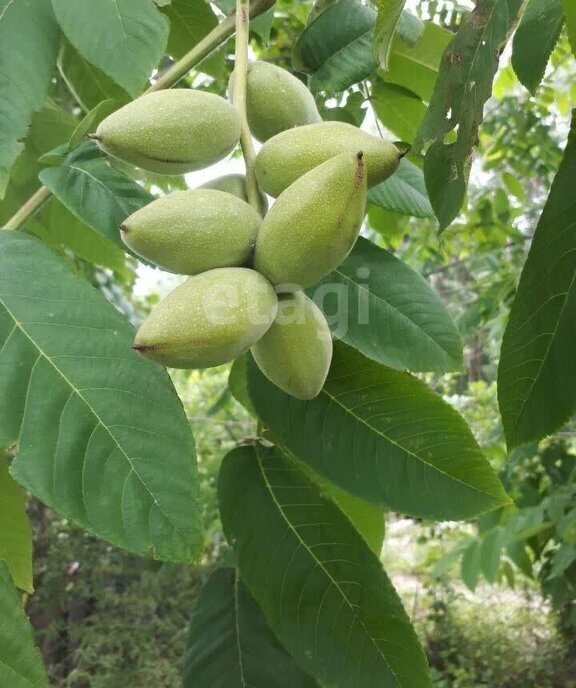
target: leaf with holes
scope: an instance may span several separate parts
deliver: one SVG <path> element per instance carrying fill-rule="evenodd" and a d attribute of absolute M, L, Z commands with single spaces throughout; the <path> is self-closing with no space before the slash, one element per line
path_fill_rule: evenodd
<path fill-rule="evenodd" d="M 551 54 L 558 40 L 564 21 L 564 15 L 562 0 L 529 0 L 527 7 L 513 39 L 512 65 L 519 80 L 530 92 L 534 94 L 543 78 Z"/>
<path fill-rule="evenodd" d="M 405 158 L 401 162 L 396 172 L 386 180 L 371 189 L 368 194 L 368 201 L 376 206 L 405 215 L 422 218 L 433 217 L 434 213 L 430 204 L 422 171 L 415 165 Z"/>
<path fill-rule="evenodd" d="M 576 360 L 573 353 L 576 342 L 576 204 L 574 192 L 574 181 L 576 173 L 576 115 L 575 111 L 569 139 L 562 162 L 536 229 L 529 254 L 523 270 L 503 340 L 498 375 L 498 397 L 506 437 L 509 449 L 539 439 L 561 427 L 576 410 Z"/>
<path fill-rule="evenodd" d="M 93 0 L 51 0 L 57 18 L 68 40 L 86 60 L 110 77 L 133 97 L 138 96 L 165 52 L 169 30 L 169 22 L 151 0 L 100 0 L 95 4 Z"/>
<path fill-rule="evenodd" d="M 6 688 L 48 688 L 48 681 L 39 649 L 35 646 L 32 629 L 25 614 L 13 584 L 6 563 L 0 560 L 0 685 Z"/>
<path fill-rule="evenodd" d="M 263 614 L 234 569 L 224 568 L 215 571 L 204 585 L 199 595 L 191 622 L 187 645 L 184 672 L 184 688 L 271 688 L 318 688 L 317 682 L 300 668 L 276 639 L 269 628 Z"/>
<path fill-rule="evenodd" d="M 18 440 L 18 453 L 10 469 L 14 478 L 40 500 L 93 533 L 125 549 L 143 555 L 151 553 L 161 560 L 189 561 L 197 557 L 201 541 L 201 515 L 197 500 L 197 475 L 193 440 L 185 413 L 165 370 L 142 358 L 131 349 L 134 333 L 132 326 L 89 283 L 73 272 L 51 249 L 28 235 L 3 230 L 0 234 L 0 446 L 6 447 Z"/>
<path fill-rule="evenodd" d="M 0 199 L 4 198 L 9 181 L 12 167 L 24 147 L 22 141 L 32 120 L 33 113 L 41 109 L 44 103 L 57 53 L 60 36 L 50 3 L 43 0 L 0 0 L 0 53 L 2 96 L 0 100 Z"/>
<path fill-rule="evenodd" d="M 134 182 L 115 170 L 92 142 L 86 142 L 70 154 L 60 166 L 47 168 L 42 171 L 39 176 L 42 183 L 75 215 L 83 222 L 123 249 L 128 251 L 120 236 L 120 224 L 131 214 L 151 201 L 151 195 Z"/>
<path fill-rule="evenodd" d="M 236 449 L 224 459 L 219 478 L 219 497 L 223 527 L 229 541 L 234 544 L 242 580 L 258 602 L 276 636 L 301 665 L 324 685 L 337 685 L 341 688 L 428 688 L 430 684 L 426 660 L 415 633 L 396 593 L 376 556 L 338 508 L 320 495 L 316 487 L 278 450 L 256 446 Z"/>
<path fill-rule="evenodd" d="M 437 294 L 420 275 L 390 253 L 363 238 L 359 238 L 353 250 L 341 265 L 317 285 L 309 289 L 308 293 L 325 313 L 333 334 L 371 358 L 391 367 L 419 372 L 456 370 L 462 367 L 462 342 L 458 331 L 449 313 Z"/>
<path fill-rule="evenodd" d="M 491 95 L 492 83 L 498 67 L 500 54 L 507 41 L 522 8 L 523 0 L 482 0 L 463 21 L 454 39 L 444 53 L 433 95 L 416 142 L 417 151 L 426 143 L 433 142 L 426 156 L 425 175 L 430 199 L 442 229 L 446 228 L 456 216 L 463 203 L 470 170 L 472 152 L 477 143 L 479 127 L 483 119 L 484 105 Z M 446 137 L 452 131 L 456 132 L 456 142 L 446 142 Z"/>
<path fill-rule="evenodd" d="M 509 503 L 509 499 L 462 417 L 440 397 L 414 376 L 378 364 L 340 342 L 335 342 L 332 366 L 323 390 L 312 401 L 299 401 L 279 390 L 262 375 L 253 361 L 249 362 L 249 390 L 256 410 L 261 419 L 298 459 L 310 465 L 315 471 L 351 494 L 410 516 L 446 520 L 466 519 Z"/>
<path fill-rule="evenodd" d="M 9 474 L 7 459 L 0 450 L 0 524 L 0 559 L 6 562 L 15 585 L 28 593 L 33 593 L 32 554 L 32 532 L 25 508 L 25 496 L 20 486 L 16 484 Z"/>

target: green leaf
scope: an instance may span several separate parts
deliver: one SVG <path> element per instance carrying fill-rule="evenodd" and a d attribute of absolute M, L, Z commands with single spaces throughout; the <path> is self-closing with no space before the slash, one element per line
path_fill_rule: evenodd
<path fill-rule="evenodd" d="M 85 142 L 86 135 L 95 131 L 100 122 L 117 109 L 120 105 L 114 100 L 108 99 L 101 102 L 88 112 L 75 129 L 69 141 L 69 148 L 73 149 Z"/>
<path fill-rule="evenodd" d="M 576 173 L 576 115 L 575 111 L 569 139 L 562 162 L 536 229 L 529 254 L 524 267 L 503 340 L 498 375 L 498 397 L 506 437 L 509 449 L 541 438 L 560 428 L 576 409 L 576 360 L 574 356 L 576 309 L 576 202 L 574 191 L 574 181 Z"/>
<path fill-rule="evenodd" d="M 576 6 L 572 0 L 563 0 L 563 4 L 569 39 L 573 54 L 576 56 Z"/>
<path fill-rule="evenodd" d="M 105 237 L 95 231 L 82 222 L 54 197 L 52 197 L 47 208 L 42 212 L 41 221 L 41 227 L 37 232 L 34 225 L 30 228 L 40 239 L 53 245 L 62 245 L 70 249 L 79 257 L 91 263 L 103 266 L 119 272 L 124 272 L 126 268 L 126 260 L 124 251 Z"/>
<path fill-rule="evenodd" d="M 188 52 L 217 25 L 218 21 L 209 3 L 204 0 L 173 0 L 170 4 L 164 8 L 163 13 L 170 19 L 170 32 L 168 42 L 168 53 L 178 59 Z"/>
<path fill-rule="evenodd" d="M 528 4 L 513 40 L 512 65 L 519 80 L 530 92 L 534 94 L 543 78 L 551 54 L 558 40 L 564 21 L 564 14 L 562 0 L 529 0 Z"/>
<path fill-rule="evenodd" d="M 235 359 L 231 368 L 228 381 L 229 388 L 232 395 L 250 414 L 255 416 L 256 413 L 249 395 L 248 388 L 246 354 Z"/>
<path fill-rule="evenodd" d="M 58 67 L 61 74 L 74 97 L 86 112 L 91 111 L 103 101 L 112 100 L 120 104 L 126 104 L 130 99 L 130 95 L 96 67 L 84 59 L 69 42 L 63 39 L 58 59 Z"/>
<path fill-rule="evenodd" d="M 425 175 L 430 200 L 440 224 L 440 230 L 445 229 L 456 216 L 464 200 L 470 169 L 473 148 L 477 145 L 479 127 L 483 119 L 484 104 L 491 95 L 493 80 L 498 67 L 500 53 L 507 41 L 522 7 L 523 0 L 482 0 L 463 21 L 456 35 L 444 54 L 432 98 L 416 141 L 417 151 L 426 143 L 433 142 L 426 156 Z M 446 142 L 447 135 L 453 131 L 457 132 L 455 143 Z"/>
<path fill-rule="evenodd" d="M 16 586 L 29 593 L 33 593 L 32 548 L 32 532 L 25 508 L 25 495 L 21 488 L 13 481 L 8 471 L 8 463 L 5 456 L 0 451 L 0 560 L 5 561 Z"/>
<path fill-rule="evenodd" d="M 377 0 L 377 6 L 378 12 L 373 41 L 374 53 L 375 57 L 379 64 L 384 70 L 388 69 L 392 40 L 397 29 L 406 0 Z"/>
<path fill-rule="evenodd" d="M 408 44 L 398 35 L 394 38 L 391 51 L 389 67 L 387 72 L 380 72 L 381 78 L 388 83 L 395 84 L 415 93 L 422 100 L 428 101 L 432 94 L 437 77 L 443 52 L 453 36 L 451 32 L 430 21 L 426 21 L 421 39 L 414 45 Z"/>
<path fill-rule="evenodd" d="M 376 14 L 372 9 L 356 0 L 342 0 L 323 11 L 300 35 L 294 49 L 293 62 L 297 70 L 311 73 L 309 87 L 314 92 L 321 91 L 336 92 L 341 91 L 366 78 L 376 70 L 377 66 L 373 53 L 372 46 Z"/>
<path fill-rule="evenodd" d="M 252 400 L 260 418 L 297 458 L 311 466 L 315 471 L 353 495 L 393 510 L 416 517 L 452 520 L 469 518 L 502 505 L 510 501 L 463 419 L 456 411 L 418 379 L 406 373 L 393 370 L 368 359 L 340 342 L 336 342 L 332 366 L 324 388 L 318 397 L 308 402 L 299 401 L 282 392 L 262 375 L 253 361 L 249 362 L 249 389 Z"/>
<path fill-rule="evenodd" d="M 415 165 L 404 157 L 400 162 L 398 169 L 392 176 L 371 189 L 368 194 L 369 202 L 382 208 L 410 216 L 422 218 L 433 217 L 434 213 L 430 204 L 422 171 Z"/>
<path fill-rule="evenodd" d="M 40 653 L 35 644 L 32 629 L 22 607 L 5 562 L 0 561 L 0 685 L 10 688 L 48 688 L 49 684 Z"/>
<path fill-rule="evenodd" d="M 73 213 L 83 222 L 106 237 L 110 241 L 127 250 L 120 236 L 119 226 L 128 216 L 151 201 L 152 197 L 137 184 L 114 169 L 91 142 L 87 142 L 74 151 L 61 166 L 44 169 L 39 176 L 41 182 Z"/>
<path fill-rule="evenodd" d="M 473 540 L 463 553 L 461 564 L 461 577 L 466 586 L 473 592 L 474 592 L 478 584 L 481 571 L 481 564 L 482 548 L 479 540 Z"/>
<path fill-rule="evenodd" d="M 261 607 L 273 632 L 303 667 L 323 684 L 349 688 L 376 686 L 395 688 L 424 688 L 430 686 L 426 660 L 410 622 L 392 585 L 383 570 L 380 562 L 348 520 L 333 504 L 323 498 L 312 483 L 276 449 L 258 447 L 237 448 L 224 459 L 219 477 L 219 496 L 223 526 L 228 540 L 234 544 L 242 579 Z"/>
<path fill-rule="evenodd" d="M 191 621 L 186 653 L 184 673 L 184 688 L 293 688 L 317 688 L 318 684 L 300 668 L 274 637 L 261 611 L 233 568 L 223 568 L 214 571 L 201 590 Z"/>
<path fill-rule="evenodd" d="M 426 111 L 426 107 L 420 98 L 411 91 L 401 87 L 379 81 L 373 88 L 371 102 L 379 119 L 385 127 L 395 134 L 400 140 L 412 143 Z"/>
<path fill-rule="evenodd" d="M 0 238 L 0 446 L 8 446 L 18 440 L 18 454 L 10 469 L 14 478 L 41 501 L 90 532 L 132 552 L 172 561 L 189 561 L 197 557 L 202 539 L 200 531 L 201 515 L 197 500 L 197 477 L 193 439 L 183 408 L 164 369 L 140 357 L 131 349 L 134 329 L 98 291 L 71 270 L 50 248 L 30 236 L 17 232 L 1 231 Z"/>
<path fill-rule="evenodd" d="M 434 370 L 441 371 L 460 369 L 462 365 L 462 343 L 456 327 L 441 300 L 422 277 L 397 258 L 363 238 L 359 238 L 352 252 L 340 266 L 317 285 L 308 290 L 309 294 L 324 311 L 334 335 L 375 360 L 389 366 L 403 370 L 407 368 L 417 372 Z"/>
<path fill-rule="evenodd" d="M 318 488 L 322 496 L 333 501 L 336 505 L 349 519 L 355 528 L 365 540 L 372 551 L 379 557 L 381 552 L 385 534 L 385 520 L 382 508 L 352 495 L 322 477 L 306 464 L 298 460 L 284 449 L 289 458 L 297 463 L 298 467 Z"/>
<path fill-rule="evenodd" d="M 2 97 L 0 101 L 0 199 L 4 198 L 9 181 L 12 166 L 24 148 L 23 140 L 34 113 L 43 107 L 59 44 L 59 32 L 50 4 L 44 0 L 0 0 L 0 62 L 2 66 Z"/>
<path fill-rule="evenodd" d="M 68 40 L 86 60 L 109 76 L 133 97 L 138 96 L 165 52 L 169 30 L 169 22 L 151 0 L 101 0 L 95 5 L 93 0 L 51 0 L 57 18 Z"/>
<path fill-rule="evenodd" d="M 495 582 L 499 570 L 502 550 L 505 545 L 506 535 L 505 531 L 500 526 L 492 529 L 484 535 L 481 545 L 481 569 L 487 581 L 491 583 Z"/>
<path fill-rule="evenodd" d="M 408 11 L 403 10 L 400 16 L 396 31 L 397 36 L 411 46 L 415 46 L 422 37 L 425 29 L 425 24 L 420 18 Z"/>

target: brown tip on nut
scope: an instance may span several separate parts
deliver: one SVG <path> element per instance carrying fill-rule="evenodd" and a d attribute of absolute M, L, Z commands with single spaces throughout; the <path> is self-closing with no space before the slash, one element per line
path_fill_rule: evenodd
<path fill-rule="evenodd" d="M 363 151 L 359 151 L 356 156 L 358 160 L 358 161 L 362 161 L 364 155 Z"/>
<path fill-rule="evenodd" d="M 98 141 L 100 140 L 100 136 L 96 133 L 87 133 L 86 136 L 87 139 Z"/>
<path fill-rule="evenodd" d="M 132 347 L 132 349 L 137 351 L 140 352 L 144 351 L 148 348 L 146 346 L 139 344 L 133 344 Z"/>
<path fill-rule="evenodd" d="M 127 227 L 126 223 L 122 223 L 119 227 L 120 231 L 125 233 L 128 232 L 128 225 Z"/>

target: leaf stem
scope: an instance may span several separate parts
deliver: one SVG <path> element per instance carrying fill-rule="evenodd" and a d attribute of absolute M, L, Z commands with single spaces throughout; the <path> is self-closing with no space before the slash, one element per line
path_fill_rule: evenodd
<path fill-rule="evenodd" d="M 49 200 L 51 193 L 46 187 L 42 186 L 31 196 L 9 220 L 5 224 L 3 228 L 7 230 L 17 230 L 29 219 Z"/>
<path fill-rule="evenodd" d="M 237 21 L 234 13 L 225 19 L 183 57 L 158 78 L 155 83 L 146 90 L 145 94 L 172 87 L 183 78 L 189 71 L 233 34 L 236 24 L 248 24 L 249 16 L 256 17 L 268 10 L 275 4 L 275 0 L 254 0 L 250 3 L 246 0 L 242 3 L 246 8 L 246 22 Z M 4 229 L 15 230 L 20 229 L 44 204 L 50 198 L 51 192 L 42 185 L 4 225 Z"/>
<path fill-rule="evenodd" d="M 255 172 L 256 154 L 247 119 L 247 79 L 249 32 L 249 13 L 248 0 L 236 0 L 236 39 L 235 62 L 233 92 L 233 103 L 239 114 L 242 128 L 240 140 L 246 168 L 246 184 L 248 200 L 255 210 L 259 212 L 259 192 Z"/>

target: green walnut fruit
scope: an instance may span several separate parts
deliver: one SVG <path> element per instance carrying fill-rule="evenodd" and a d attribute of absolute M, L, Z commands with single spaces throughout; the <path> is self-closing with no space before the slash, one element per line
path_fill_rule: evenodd
<path fill-rule="evenodd" d="M 255 138 L 263 142 L 283 131 L 296 127 L 322 121 L 313 96 L 302 82 L 285 69 L 262 61 L 249 64 L 247 79 L 247 111 L 249 127 Z M 230 91 L 232 91 L 234 73 L 230 81 Z"/>
<path fill-rule="evenodd" d="M 113 113 L 100 123 L 95 134 L 91 135 L 106 153 L 148 171 L 171 175 L 182 174 L 208 166 L 222 159 L 232 151 L 239 141 L 241 127 L 240 118 L 232 106 L 220 96 L 190 89 L 172 89 L 148 94 L 140 97 Z"/>
<path fill-rule="evenodd" d="M 277 313 L 278 301 L 273 288 L 263 276 L 253 270 L 245 268 L 218 268 L 187 279 L 156 307 L 137 332 L 133 348 L 143 355 L 168 367 L 194 369 L 221 365 L 244 353 L 264 335 L 271 325 Z"/>
<path fill-rule="evenodd" d="M 239 174 L 231 174 L 211 180 L 198 188 L 203 189 L 213 189 L 223 191 L 233 195 L 247 202 L 248 202 L 246 176 Z M 268 209 L 268 201 L 265 193 L 259 192 L 259 207 L 260 213 L 263 217 Z"/>
<path fill-rule="evenodd" d="M 290 290 L 305 288 L 315 283 L 328 274 L 341 263 L 351 250 L 357 238 L 365 213 L 367 189 L 365 168 L 362 153 L 353 154 L 343 153 L 318 166 L 297 180 L 281 194 L 264 219 L 257 238 L 254 263 L 256 269 L 274 284 Z"/>
<path fill-rule="evenodd" d="M 219 267 L 241 266 L 251 260 L 261 220 L 259 215 L 250 205 L 233 195 L 218 190 L 198 189 L 178 192 L 159 198 L 127 218 L 121 226 L 123 240 L 132 251 L 166 270 L 181 274 L 194 275 Z"/>
<path fill-rule="evenodd" d="M 396 146 L 346 123 L 329 121 L 305 126 L 283 132 L 275 136 L 264 144 L 257 157 L 256 172 L 259 184 L 263 191 L 276 197 L 300 177 L 318 165 L 341 153 L 363 151 L 368 175 L 368 186 L 370 187 L 383 181 L 394 173 L 403 154 Z"/>
<path fill-rule="evenodd" d="M 317 396 L 324 385 L 330 366 L 332 355 L 332 340 L 329 328 L 323 313 L 302 291 L 289 294 L 280 295 L 278 313 L 274 322 L 268 331 L 251 349 L 252 354 L 262 373 L 276 386 L 297 399 L 308 400 Z"/>

